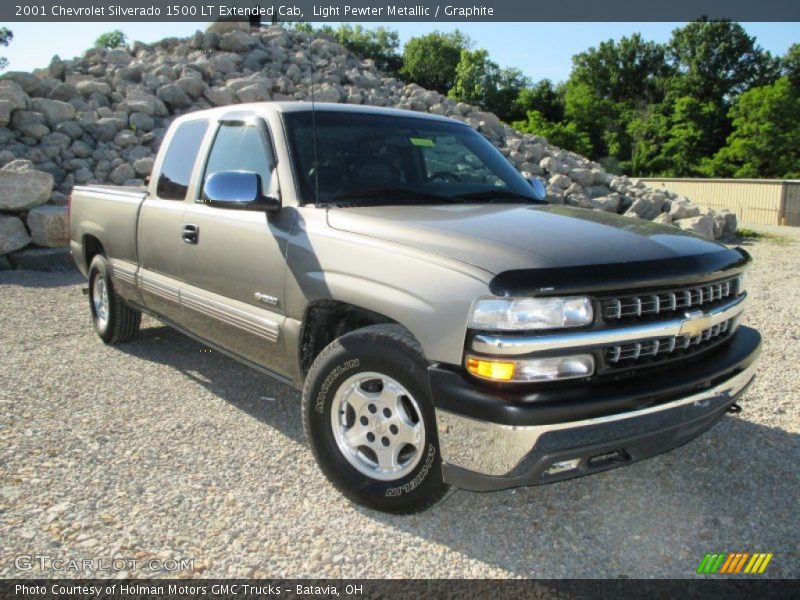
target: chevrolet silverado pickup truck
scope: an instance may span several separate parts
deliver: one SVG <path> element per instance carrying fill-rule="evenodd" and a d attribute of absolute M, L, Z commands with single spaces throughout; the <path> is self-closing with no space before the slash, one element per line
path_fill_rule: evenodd
<path fill-rule="evenodd" d="M 296 102 L 240 105 L 190 113 L 176 119 L 164 137 L 147 189 L 95 186 L 75 187 L 70 204 L 71 254 L 88 281 L 89 308 L 96 333 L 108 345 L 132 340 L 145 313 L 301 391 L 303 428 L 318 465 L 333 485 L 354 502 L 388 512 L 416 512 L 434 504 L 450 486 L 482 492 L 552 482 L 617 467 L 671 449 L 703 433 L 736 404 L 752 380 L 761 342 L 758 332 L 739 323 L 748 297 L 744 283 L 749 254 L 670 227 L 607 213 L 546 203 L 541 183 L 526 180 L 490 142 L 464 123 L 443 117 L 382 108 Z"/>

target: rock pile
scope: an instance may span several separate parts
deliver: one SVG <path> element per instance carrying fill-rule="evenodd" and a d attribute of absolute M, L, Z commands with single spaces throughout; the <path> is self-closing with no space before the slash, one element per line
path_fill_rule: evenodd
<path fill-rule="evenodd" d="M 371 60 L 362 60 L 327 38 L 275 26 L 253 32 L 231 24 L 218 24 L 187 39 L 169 38 L 153 44 L 135 43 L 128 49 L 91 49 L 80 58 L 65 61 L 55 56 L 48 67 L 31 73 L 8 72 L 0 80 L 0 255 L 17 250 L 29 243 L 52 247 L 66 243 L 66 197 L 75 185 L 90 184 L 141 185 L 152 168 L 154 156 L 172 117 L 191 111 L 233 103 L 278 100 L 309 100 L 313 81 L 315 101 L 389 106 L 449 116 L 467 123 L 494 143 L 525 176 L 543 178 L 551 202 L 624 214 L 632 217 L 670 223 L 715 239 L 736 230 L 736 218 L 732 213 L 703 210 L 676 194 L 650 189 L 640 182 L 605 172 L 600 165 L 578 155 L 550 145 L 544 138 L 520 133 L 501 123 L 495 115 L 381 74 Z"/>

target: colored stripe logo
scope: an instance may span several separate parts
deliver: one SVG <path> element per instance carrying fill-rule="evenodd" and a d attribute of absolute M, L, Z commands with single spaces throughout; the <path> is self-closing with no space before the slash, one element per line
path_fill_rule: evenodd
<path fill-rule="evenodd" d="M 773 553 L 754 553 L 740 552 L 738 553 L 706 553 L 695 571 L 699 574 L 762 574 L 773 557 Z"/>

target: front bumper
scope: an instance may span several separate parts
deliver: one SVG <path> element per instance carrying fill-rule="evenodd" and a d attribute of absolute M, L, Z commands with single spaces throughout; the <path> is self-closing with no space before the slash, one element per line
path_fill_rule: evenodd
<path fill-rule="evenodd" d="M 456 487 L 478 491 L 486 491 L 551 482 L 601 471 L 655 455 L 685 443 L 710 428 L 747 389 L 754 377 L 762 339 L 756 330 L 740 326 L 729 342 L 699 363 L 624 379 L 572 385 L 554 385 L 534 391 L 489 390 L 458 372 L 436 367 L 429 369 L 445 480 Z M 574 466 L 563 470 L 565 461 Z"/>

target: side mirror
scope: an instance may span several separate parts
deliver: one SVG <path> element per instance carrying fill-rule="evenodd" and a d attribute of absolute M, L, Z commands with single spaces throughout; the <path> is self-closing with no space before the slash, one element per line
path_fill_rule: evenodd
<path fill-rule="evenodd" d="M 280 202 L 277 198 L 265 196 L 261 192 L 262 182 L 259 174 L 247 171 L 220 171 L 208 177 L 203 188 L 203 198 L 208 205 L 220 208 L 261 211 L 271 213 L 279 211 L 281 207 Z"/>
<path fill-rule="evenodd" d="M 534 191 L 535 195 L 538 200 L 546 200 L 547 195 L 546 189 L 544 183 L 540 179 L 536 178 L 529 178 L 528 181 Z"/>

